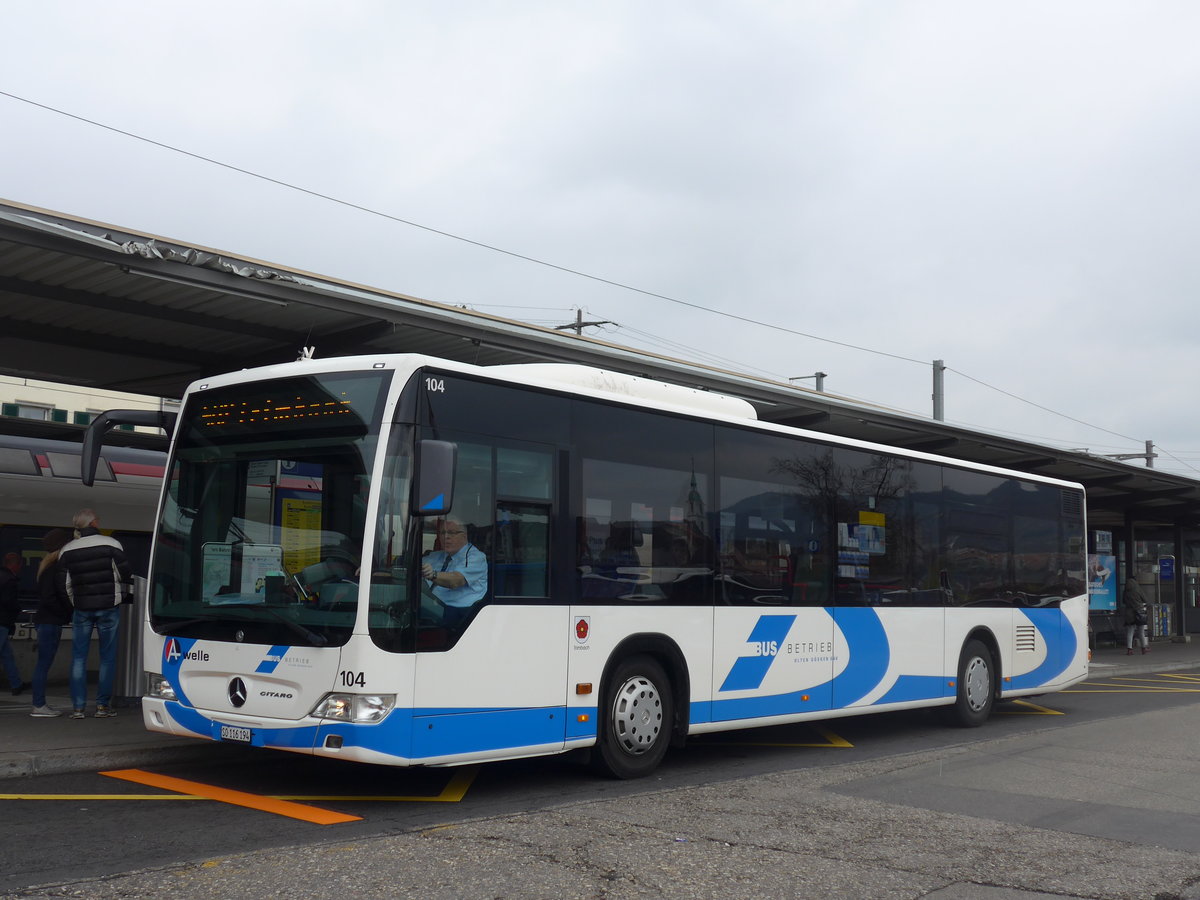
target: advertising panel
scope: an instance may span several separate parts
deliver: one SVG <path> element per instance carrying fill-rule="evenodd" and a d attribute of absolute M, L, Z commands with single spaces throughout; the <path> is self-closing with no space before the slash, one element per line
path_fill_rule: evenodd
<path fill-rule="evenodd" d="M 1118 598 L 1116 580 L 1114 574 L 1116 567 L 1116 556 L 1097 553 L 1088 555 L 1088 574 L 1089 608 L 1094 611 L 1113 611 L 1117 609 Z"/>

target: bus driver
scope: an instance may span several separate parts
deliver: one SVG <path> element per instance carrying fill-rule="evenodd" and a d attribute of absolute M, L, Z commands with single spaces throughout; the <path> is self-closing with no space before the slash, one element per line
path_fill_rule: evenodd
<path fill-rule="evenodd" d="M 444 604 L 443 624 L 455 625 L 465 621 L 472 607 L 485 596 L 487 590 L 488 568 L 485 554 L 468 541 L 465 526 L 458 520 L 447 516 L 436 528 L 442 549 L 431 551 L 425 555 L 421 575 L 429 581 L 433 595 Z"/>

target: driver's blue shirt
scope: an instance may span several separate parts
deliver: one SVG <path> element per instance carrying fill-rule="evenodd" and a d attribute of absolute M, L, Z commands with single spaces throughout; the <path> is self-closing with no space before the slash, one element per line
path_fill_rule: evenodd
<path fill-rule="evenodd" d="M 434 550 L 425 555 L 424 562 L 432 567 L 435 573 L 445 571 L 457 572 L 463 575 L 467 582 L 464 586 L 455 588 L 435 585 L 431 588 L 433 595 L 446 605 L 466 609 L 484 598 L 486 593 L 488 572 L 486 556 L 469 542 L 452 555 L 448 557 L 444 550 Z"/>

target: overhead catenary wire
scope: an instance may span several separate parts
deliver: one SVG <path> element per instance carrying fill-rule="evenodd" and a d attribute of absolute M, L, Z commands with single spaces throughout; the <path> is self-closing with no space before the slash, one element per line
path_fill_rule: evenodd
<path fill-rule="evenodd" d="M 347 208 L 509 257 L 616 288 L 747 324 L 840 347 L 922 366 L 929 366 L 928 361 L 833 339 L 718 309 L 587 272 L 457 234 L 346 200 L 188 150 L 0 89 L 0 96 L 61 116 L 255 179 Z M 960 370 L 946 367 L 950 371 L 977 384 L 1048 413 L 1128 441 L 1140 442 L 1134 438 L 1057 411 L 973 377 Z M 1198 471 L 1176 456 L 1155 445 L 1160 452 L 1190 469 Z"/>
<path fill-rule="evenodd" d="M 921 365 L 929 363 L 900 355 L 839 341 L 765 322 L 645 289 L 620 281 L 589 273 L 430 226 L 263 174 L 184 149 L 5 91 L 0 89 L 0 95 L 59 115 L 256 179 L 345 207 L 510 257 L 631 292 L 746 323 L 847 348 Z"/>

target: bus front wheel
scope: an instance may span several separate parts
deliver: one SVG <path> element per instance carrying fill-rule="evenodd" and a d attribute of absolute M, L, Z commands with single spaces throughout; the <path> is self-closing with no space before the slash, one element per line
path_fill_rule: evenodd
<path fill-rule="evenodd" d="M 978 727 L 988 719 L 994 703 L 996 686 L 994 661 L 991 652 L 980 640 L 970 640 L 964 645 L 960 658 L 958 670 L 956 702 L 952 708 L 953 722 L 964 727 Z"/>
<path fill-rule="evenodd" d="M 654 771 L 661 761 L 670 742 L 673 718 L 673 701 L 670 683 L 663 668 L 652 657 L 640 655 L 621 660 L 606 682 L 601 701 L 598 740 L 592 756 L 593 766 L 604 774 L 623 779 L 643 777 Z"/>

